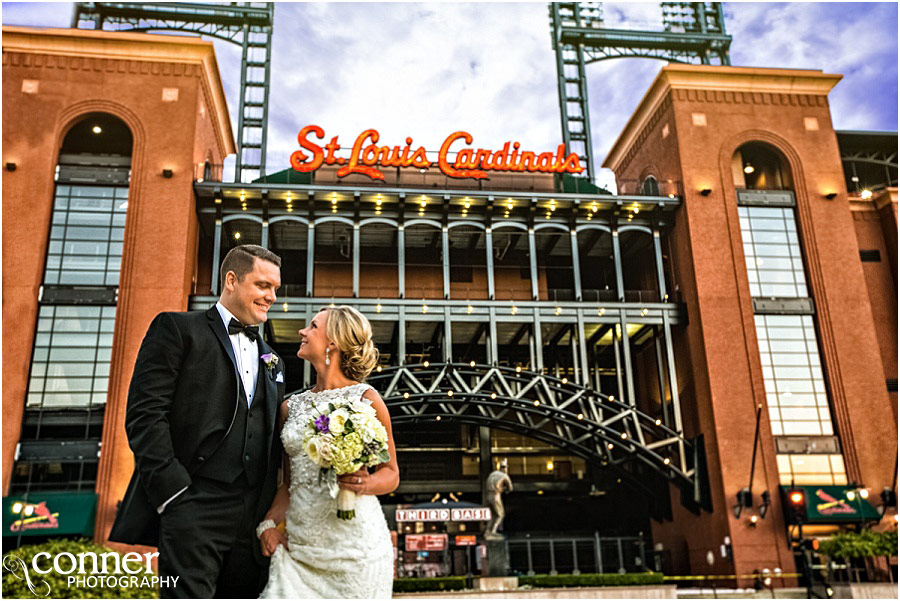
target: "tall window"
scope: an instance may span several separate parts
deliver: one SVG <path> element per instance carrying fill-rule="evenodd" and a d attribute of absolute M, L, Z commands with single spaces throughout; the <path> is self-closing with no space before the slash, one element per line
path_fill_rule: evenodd
<path fill-rule="evenodd" d="M 128 186 L 95 186 L 58 184 L 56 190 L 53 217 L 44 278 L 44 285 L 65 285 L 118 286 L 126 212 L 128 203 Z"/>
<path fill-rule="evenodd" d="M 795 217 L 795 199 L 792 191 L 786 188 L 791 180 L 785 161 L 775 150 L 758 143 L 750 143 L 738 150 L 733 160 L 735 181 L 738 191 L 738 212 L 751 294 L 754 298 L 755 321 L 771 428 L 776 440 L 779 475 L 782 484 L 846 484 L 843 459 L 834 431 L 814 322 L 813 304 L 809 294 Z"/>
<path fill-rule="evenodd" d="M 64 140 L 58 160 L 52 217 L 22 430 L 11 487 L 13 493 L 35 490 L 91 490 L 95 486 L 108 384 L 111 351 L 129 188 L 132 135 L 125 124 L 111 115 L 91 114 L 72 127 Z"/>
<path fill-rule="evenodd" d="M 739 206 L 738 209 L 751 293 L 755 297 L 784 297 L 799 298 L 808 296 L 801 252 L 793 215 L 793 207 L 773 207 Z"/>

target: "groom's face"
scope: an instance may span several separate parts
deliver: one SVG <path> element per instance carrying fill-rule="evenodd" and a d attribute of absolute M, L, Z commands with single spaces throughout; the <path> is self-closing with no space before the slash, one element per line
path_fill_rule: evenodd
<path fill-rule="evenodd" d="M 281 284 L 279 267 L 270 262 L 255 258 L 253 269 L 239 280 L 230 273 L 226 278 L 226 289 L 229 294 L 232 306 L 228 307 L 238 320 L 245 324 L 257 325 L 266 321 L 268 310 L 276 300 L 276 292 Z"/>

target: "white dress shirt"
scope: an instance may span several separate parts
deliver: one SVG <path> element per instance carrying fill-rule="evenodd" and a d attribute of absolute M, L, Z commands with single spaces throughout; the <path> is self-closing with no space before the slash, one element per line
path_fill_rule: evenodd
<path fill-rule="evenodd" d="M 243 386 L 247 399 L 248 409 L 251 405 L 255 391 L 259 367 L 259 354 L 257 342 L 240 333 L 228 335 L 235 355 Z M 218 301 L 216 307 L 223 321 L 226 332 L 231 319 L 235 317 Z M 184 487 L 156 509 L 161 515 L 168 504 L 184 492 L 189 487 Z"/>
<path fill-rule="evenodd" d="M 248 407 L 251 406 L 255 391 L 259 367 L 259 358 L 258 343 L 244 335 L 238 333 L 229 336 L 235 356 L 245 392 L 247 396 Z M 234 316 L 218 301 L 216 307 L 223 321 L 226 331 L 231 320 Z"/>

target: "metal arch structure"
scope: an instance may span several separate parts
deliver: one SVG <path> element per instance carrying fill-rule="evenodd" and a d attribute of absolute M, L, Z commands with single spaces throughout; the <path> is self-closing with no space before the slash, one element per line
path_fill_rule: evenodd
<path fill-rule="evenodd" d="M 602 2 L 551 2 L 549 6 L 552 42 L 556 55 L 557 78 L 563 139 L 569 152 L 575 152 L 586 167 L 582 176 L 592 181 L 595 175 L 588 103 L 586 65 L 601 60 L 626 57 L 653 58 L 673 62 L 728 65 L 731 37 L 726 34 L 721 2 L 662 2 L 663 31 L 647 31 L 604 28 Z"/>
<path fill-rule="evenodd" d="M 141 3 L 75 2 L 71 27 L 78 28 L 93 24 L 93 28 L 137 32 L 168 31 L 199 34 L 239 45 L 242 49 L 240 98 L 238 118 L 237 155 L 235 169 L 235 183 L 249 183 L 265 174 L 267 130 L 274 4 L 263 2 L 247 2 L 223 4 L 203 3 Z"/>
<path fill-rule="evenodd" d="M 392 424 L 399 425 L 445 420 L 511 431 L 548 443 L 599 467 L 615 468 L 624 473 L 634 473 L 636 468 L 648 468 L 679 487 L 695 507 L 705 506 L 706 476 L 696 453 L 703 453 L 702 444 L 685 438 L 682 433 L 663 424 L 661 420 L 641 412 L 634 406 L 567 380 L 524 369 L 473 363 L 423 363 L 386 367 L 372 373 L 367 380 L 379 389 L 391 413 Z"/>

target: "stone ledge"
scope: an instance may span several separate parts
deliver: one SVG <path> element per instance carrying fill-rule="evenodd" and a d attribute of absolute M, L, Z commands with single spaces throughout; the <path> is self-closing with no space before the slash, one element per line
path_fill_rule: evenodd
<path fill-rule="evenodd" d="M 504 591 L 479 591 L 471 590 L 438 592 L 400 593 L 394 594 L 394 598 L 436 598 L 447 599 L 451 598 L 472 599 L 480 598 L 497 599 L 507 598 L 526 599 L 671 599 L 677 599 L 676 585 L 650 585 L 644 586 L 576 587 L 519 589 Z"/>

